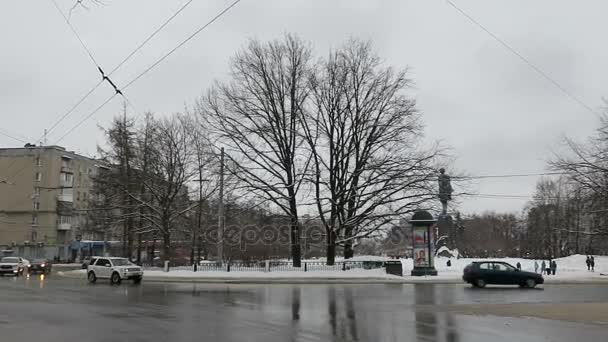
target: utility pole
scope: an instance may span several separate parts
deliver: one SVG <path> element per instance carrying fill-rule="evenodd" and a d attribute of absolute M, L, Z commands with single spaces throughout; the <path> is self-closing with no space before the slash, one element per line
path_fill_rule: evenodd
<path fill-rule="evenodd" d="M 224 192 L 224 149 L 222 146 L 220 157 L 220 176 L 219 193 L 218 216 L 218 261 L 223 264 L 224 258 L 223 254 L 224 234 L 224 206 L 223 202 Z"/>

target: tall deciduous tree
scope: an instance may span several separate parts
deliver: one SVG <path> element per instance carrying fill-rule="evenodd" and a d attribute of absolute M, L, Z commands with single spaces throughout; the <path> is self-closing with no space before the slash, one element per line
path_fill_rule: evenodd
<path fill-rule="evenodd" d="M 313 156 L 314 171 L 310 180 L 314 186 L 317 210 L 327 232 L 327 264 L 333 264 L 337 245 L 344 246 L 344 258 L 353 257 L 353 246 L 359 239 L 372 236 L 393 224 L 406 214 L 429 203 L 435 196 L 436 172 L 432 169 L 438 152 L 421 148 L 422 131 L 415 108 L 415 102 L 404 93 L 411 86 L 405 70 L 398 70 L 384 66 L 368 42 L 351 40 L 342 48 L 331 53 L 327 59 L 320 62 L 309 78 L 309 86 L 311 90 L 311 107 L 302 119 L 305 137 Z"/>
<path fill-rule="evenodd" d="M 231 66 L 231 81 L 226 83 L 218 83 L 199 104 L 204 117 L 214 130 L 216 137 L 226 147 L 227 171 L 236 176 L 248 193 L 262 200 L 268 200 L 278 207 L 290 220 L 291 253 L 294 266 L 299 267 L 301 258 L 300 243 L 300 228 L 298 210 L 298 196 L 300 192 L 309 158 L 302 146 L 304 142 L 300 129 L 303 113 L 303 107 L 308 96 L 307 75 L 311 51 L 307 44 L 294 36 L 288 35 L 283 39 L 265 43 L 252 39 L 247 46 L 234 57 Z"/>
<path fill-rule="evenodd" d="M 131 197 L 147 209 L 145 213 L 140 212 L 144 219 L 159 232 L 163 240 L 163 260 L 169 260 L 171 256 L 171 244 L 172 234 L 178 230 L 178 222 L 183 219 L 184 215 L 199 204 L 189 201 L 187 184 L 192 180 L 197 171 L 193 166 L 195 154 L 189 129 L 188 122 L 181 115 L 175 115 L 169 118 L 165 118 L 155 121 L 155 128 L 151 133 L 150 159 L 155 161 L 149 165 L 147 173 L 143 175 L 142 183 L 146 193 L 150 195 L 146 198 L 142 198 L 130 192 Z"/>

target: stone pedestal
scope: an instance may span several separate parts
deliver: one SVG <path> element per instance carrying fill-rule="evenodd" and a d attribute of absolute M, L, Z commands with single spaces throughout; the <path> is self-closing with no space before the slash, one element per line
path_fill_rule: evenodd
<path fill-rule="evenodd" d="M 449 214 L 443 214 L 438 217 L 436 226 L 435 239 L 435 248 L 439 248 L 446 245 L 449 249 L 453 249 L 455 247 L 454 244 L 454 222 L 452 218 Z"/>

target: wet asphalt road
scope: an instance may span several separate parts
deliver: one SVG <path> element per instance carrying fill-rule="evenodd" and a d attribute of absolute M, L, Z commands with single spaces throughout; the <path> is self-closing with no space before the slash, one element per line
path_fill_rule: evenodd
<path fill-rule="evenodd" d="M 232 285 L 144 283 L 138 287 L 129 283 L 114 287 L 102 281 L 92 286 L 81 280 L 66 279 L 54 275 L 42 280 L 39 276 L 28 278 L 0 278 L 0 341 L 33 341 L 58 342 L 83 340 L 88 342 L 183 341 L 442 341 L 450 342 L 503 341 L 608 341 L 608 327 L 547 320 L 458 315 L 435 309 L 434 305 L 485 303 L 583 302 L 608 302 L 608 291 L 605 285 L 548 285 L 536 290 L 522 290 L 518 288 L 494 288 L 475 290 L 463 285 L 401 284 L 371 285 Z"/>

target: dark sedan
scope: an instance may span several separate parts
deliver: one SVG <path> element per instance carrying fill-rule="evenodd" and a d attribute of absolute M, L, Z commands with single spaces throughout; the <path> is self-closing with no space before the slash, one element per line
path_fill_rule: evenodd
<path fill-rule="evenodd" d="M 49 274 L 51 271 L 52 266 L 48 259 L 34 259 L 30 264 L 28 271 L 30 274 L 37 273 Z"/>
<path fill-rule="evenodd" d="M 521 287 L 534 288 L 536 285 L 544 283 L 544 278 L 540 274 L 518 270 L 518 269 L 508 263 L 496 261 L 486 261 L 482 262 L 474 262 L 464 268 L 463 281 L 471 284 L 476 287 L 483 288 L 488 284 L 505 285 L 518 285 Z"/>

